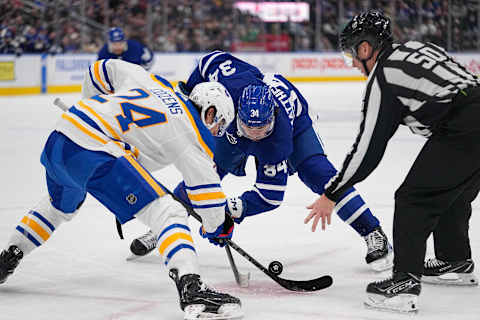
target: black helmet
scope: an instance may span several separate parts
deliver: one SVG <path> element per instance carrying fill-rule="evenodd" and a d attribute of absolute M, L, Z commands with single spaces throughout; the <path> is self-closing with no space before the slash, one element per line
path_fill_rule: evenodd
<path fill-rule="evenodd" d="M 365 40 L 372 46 L 374 50 L 381 48 L 386 44 L 392 43 L 393 39 L 392 40 L 391 22 L 389 18 L 379 11 L 375 10 L 369 10 L 353 17 L 345 27 L 340 35 L 340 49 L 343 51 L 347 51 L 351 50 L 355 53 L 358 45 Z"/>

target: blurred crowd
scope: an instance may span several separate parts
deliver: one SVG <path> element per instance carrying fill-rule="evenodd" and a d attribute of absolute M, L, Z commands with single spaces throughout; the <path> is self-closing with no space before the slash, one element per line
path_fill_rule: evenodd
<path fill-rule="evenodd" d="M 351 18 L 360 11 L 369 8 L 380 9 L 392 18 L 394 37 L 397 42 L 404 42 L 408 40 L 416 40 L 432 42 L 452 51 L 478 51 L 480 43 L 479 35 L 479 20 L 480 0 L 397 0 L 393 1 L 387 0 L 344 0 L 343 17 L 339 20 L 339 10 L 338 1 L 323 1 L 322 20 L 322 32 L 328 39 L 328 45 L 336 49 L 338 45 L 338 26 L 342 27 Z M 449 24 L 450 26 L 450 48 L 448 48 Z"/>
<path fill-rule="evenodd" d="M 301 0 L 310 4 L 310 21 L 299 23 L 287 22 L 263 23 L 259 17 L 234 9 L 235 0 L 0 0 L 0 53 L 55 53 L 78 52 L 97 53 L 105 41 L 105 30 L 111 26 L 123 27 L 129 37 L 140 41 L 156 52 L 195 52 L 219 49 L 229 51 L 243 50 L 296 51 L 330 51 L 338 49 L 338 31 L 353 15 L 367 8 L 381 9 L 393 18 L 395 39 L 399 41 L 414 39 L 433 42 L 447 48 L 450 42 L 450 51 L 479 50 L 479 0 L 343 0 Z"/>

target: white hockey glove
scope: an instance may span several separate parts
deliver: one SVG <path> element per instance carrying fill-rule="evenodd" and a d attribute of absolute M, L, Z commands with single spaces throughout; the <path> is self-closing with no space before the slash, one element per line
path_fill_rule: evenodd
<path fill-rule="evenodd" d="M 243 200 L 239 197 L 233 197 L 231 198 L 227 198 L 227 204 L 225 208 L 226 212 L 234 219 L 235 223 L 239 224 L 240 223 L 242 222 L 244 217 L 242 217 L 244 210 Z"/>

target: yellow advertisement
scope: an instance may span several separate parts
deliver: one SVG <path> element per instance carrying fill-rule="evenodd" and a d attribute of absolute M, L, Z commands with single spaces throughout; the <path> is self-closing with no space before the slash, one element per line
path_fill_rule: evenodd
<path fill-rule="evenodd" d="M 15 80 L 15 62 L 13 61 L 0 61 L 0 81 L 10 81 Z"/>

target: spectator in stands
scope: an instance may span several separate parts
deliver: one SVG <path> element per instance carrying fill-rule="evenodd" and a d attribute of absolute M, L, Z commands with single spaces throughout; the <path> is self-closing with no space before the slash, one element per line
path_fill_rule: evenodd
<path fill-rule="evenodd" d="M 4 28 L 4 29 L 0 31 L 0 53 L 5 54 L 13 54 L 20 55 L 23 51 L 19 44 L 19 43 L 14 40 L 13 32 L 8 28 Z"/>

